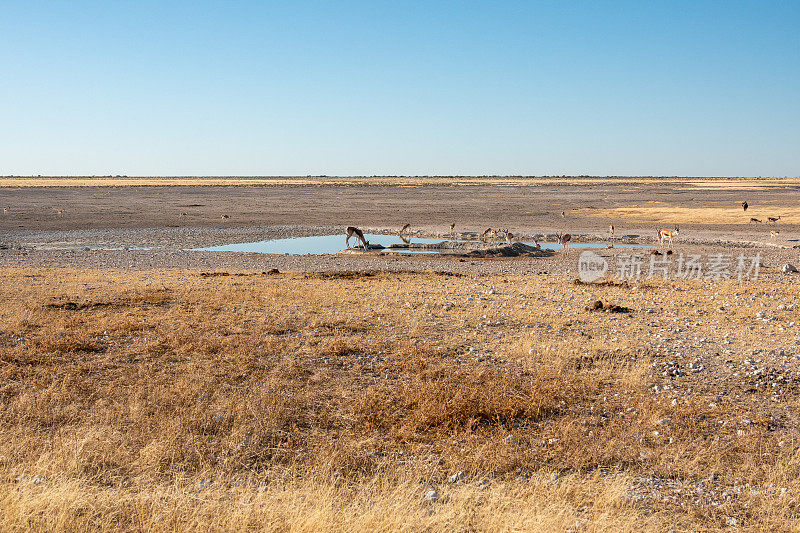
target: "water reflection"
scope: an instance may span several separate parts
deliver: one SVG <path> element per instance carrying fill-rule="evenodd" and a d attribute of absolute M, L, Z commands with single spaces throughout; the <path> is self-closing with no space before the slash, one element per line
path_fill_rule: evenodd
<path fill-rule="evenodd" d="M 198 251 L 216 251 L 299 255 L 308 254 L 334 254 L 346 248 L 345 243 L 345 235 L 330 235 L 290 238 L 230 244 L 192 249 Z M 373 245 L 378 244 L 386 247 L 380 251 L 390 252 L 413 253 L 437 253 L 441 251 L 451 251 L 447 249 L 433 249 L 405 248 L 412 242 L 411 238 L 394 235 L 365 234 L 365 238 Z M 602 243 L 582 243 L 576 242 L 571 244 L 571 248 L 605 248 L 608 244 Z M 443 242 L 443 239 L 420 238 L 413 238 L 413 244 L 437 244 Z M 561 249 L 561 245 L 553 242 L 539 242 L 542 249 Z M 618 248 L 633 247 L 641 247 L 641 245 L 628 245 L 618 243 L 614 246 Z M 533 241 L 524 244 L 534 245 Z M 459 242 L 477 242 L 475 241 L 455 241 Z M 393 245 L 398 248 L 389 248 Z"/>

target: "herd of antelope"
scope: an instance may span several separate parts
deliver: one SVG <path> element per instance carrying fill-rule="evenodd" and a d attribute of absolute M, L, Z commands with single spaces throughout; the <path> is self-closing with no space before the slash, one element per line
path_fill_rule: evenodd
<path fill-rule="evenodd" d="M 494 245 L 503 241 L 510 246 L 519 237 L 507 229 L 486 228 L 479 236 L 479 241 Z M 680 234 L 680 229 L 676 226 L 671 230 L 657 229 L 657 240 L 662 247 L 666 243 L 671 247 L 674 239 Z M 369 248 L 369 243 L 360 229 L 351 226 L 346 229 L 346 246 L 350 248 L 349 241 L 354 236 L 365 250 Z M 572 239 L 571 233 L 556 233 L 557 241 L 566 251 Z M 399 237 L 407 244 L 411 243 L 408 233 L 412 224 L 408 223 L 399 230 Z M 781 220 L 781 216 L 769 216 L 765 219 L 767 224 L 776 224 Z M 612 242 L 609 246 L 613 247 L 615 228 L 613 224 L 609 226 L 608 233 Z M 781 232 L 777 230 L 770 230 L 770 239 L 775 241 Z M 455 237 L 455 223 L 450 223 L 450 235 L 451 239 Z M 754 217 L 750 217 L 749 222 L 763 224 L 764 220 Z M 745 213 L 750 206 L 746 200 L 740 204 Z M 64 213 L 63 209 L 56 209 L 57 216 L 62 217 Z M 230 220 L 229 214 L 221 214 L 221 220 Z M 10 211 L 10 207 L 3 207 L 3 214 L 7 215 Z M 188 217 L 188 213 L 180 212 L 178 218 Z M 566 212 L 561 211 L 562 218 L 566 218 Z"/>
<path fill-rule="evenodd" d="M 519 236 L 506 229 L 498 229 L 488 228 L 480 234 L 479 239 L 482 242 L 494 245 L 503 241 L 508 245 L 512 245 Z M 364 234 L 359 228 L 351 226 L 346 229 L 346 246 L 350 248 L 349 242 L 351 238 L 355 238 L 361 248 L 365 250 L 369 249 L 369 243 L 364 236 Z M 559 233 L 557 237 L 558 242 L 564 249 L 568 249 L 572 236 L 568 233 Z M 411 239 L 407 234 L 411 226 L 409 222 L 399 230 L 398 235 L 404 243 L 409 244 Z M 454 238 L 455 223 L 450 223 L 450 237 Z"/>
<path fill-rule="evenodd" d="M 779 221 L 781 220 L 781 216 L 767 216 L 766 219 L 766 223 L 775 225 Z M 776 230 L 770 230 L 770 239 L 775 241 L 780 234 L 780 231 Z M 757 223 L 762 224 L 765 222 L 763 220 L 755 217 L 750 217 L 749 223 Z M 743 211 L 747 211 L 749 205 L 745 200 L 742 204 Z"/>
<path fill-rule="evenodd" d="M 519 237 L 507 229 L 486 228 L 478 237 L 481 242 L 494 245 L 503 241 L 510 246 Z M 680 235 L 680 230 L 677 225 L 671 230 L 657 229 L 657 239 L 660 246 L 667 245 L 671 247 L 674 239 Z M 363 249 L 369 249 L 369 243 L 365 238 L 363 232 L 357 228 L 351 226 L 346 229 L 346 245 L 350 248 L 349 239 L 355 237 Z M 556 233 L 557 241 L 565 251 L 568 250 L 572 237 L 570 233 Z M 407 244 L 411 242 L 408 233 L 412 224 L 408 223 L 399 230 L 399 237 Z M 612 223 L 607 230 L 611 241 L 610 247 L 614 247 L 615 228 Z M 775 224 L 781 220 L 781 216 L 770 216 L 766 218 L 766 224 Z M 775 240 L 781 233 L 777 230 L 770 230 L 770 239 Z M 450 237 L 454 238 L 455 223 L 450 223 Z M 750 217 L 750 223 L 764 223 L 760 218 Z M 744 212 L 750 207 L 747 201 L 740 203 Z M 561 216 L 566 219 L 566 212 L 562 211 Z"/>

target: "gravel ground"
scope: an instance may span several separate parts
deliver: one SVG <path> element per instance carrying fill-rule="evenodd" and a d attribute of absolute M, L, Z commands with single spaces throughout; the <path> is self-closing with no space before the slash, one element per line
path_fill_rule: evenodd
<path fill-rule="evenodd" d="M 485 258 L 466 258 L 385 252 L 327 255 L 279 255 L 255 253 L 190 251 L 186 248 L 302 236 L 338 234 L 337 228 L 322 226 L 276 226 L 270 227 L 206 228 L 173 228 L 46 231 L 11 231 L 6 233 L 0 251 L 0 266 L 38 268 L 64 267 L 130 269 L 144 270 L 165 268 L 257 270 L 276 268 L 283 271 L 369 270 L 406 271 L 437 270 L 457 272 L 494 273 L 540 273 L 577 274 L 578 249 L 555 252 L 551 257 Z M 784 275 L 780 270 L 787 262 L 800 266 L 797 249 L 761 243 L 726 244 L 720 238 L 704 242 L 691 241 L 674 244 L 675 254 L 699 254 L 705 258 L 713 254 L 725 254 L 732 257 L 761 255 L 761 275 Z M 616 240 L 646 246 L 642 248 L 606 248 L 593 250 L 612 264 L 620 254 L 638 253 L 645 255 L 658 247 L 649 237 Z M 576 234 L 575 241 L 597 242 L 604 236 L 588 232 Z M 441 237 L 441 234 L 418 232 L 417 236 Z M 521 238 L 543 238 L 542 234 L 531 234 Z M 381 228 L 368 228 L 367 232 L 382 233 Z"/>

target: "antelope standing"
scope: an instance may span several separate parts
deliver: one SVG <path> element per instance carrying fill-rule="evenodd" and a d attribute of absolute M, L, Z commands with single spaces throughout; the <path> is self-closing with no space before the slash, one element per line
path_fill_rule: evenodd
<path fill-rule="evenodd" d="M 782 218 L 779 216 L 777 217 L 767 217 L 767 222 L 770 223 L 775 223 Z"/>
<path fill-rule="evenodd" d="M 59 216 L 63 216 L 63 209 L 59 209 L 58 208 L 57 213 Z"/>
<path fill-rule="evenodd" d="M 6 214 L 9 210 L 9 208 L 8 207 L 4 207 L 3 209 L 3 213 Z"/>
<path fill-rule="evenodd" d="M 561 213 L 561 217 L 564 218 L 566 218 L 566 214 L 565 211 L 562 211 Z"/>
<path fill-rule="evenodd" d="M 751 217 L 750 219 L 750 223 L 763 223 L 763 221 L 762 220 L 757 218 Z"/>
<path fill-rule="evenodd" d="M 776 230 L 772 230 L 771 232 L 770 230 L 770 237 L 773 241 L 780 233 L 780 232 Z"/>
<path fill-rule="evenodd" d="M 674 230 L 671 231 L 667 230 L 658 230 L 658 236 L 660 245 L 663 245 L 664 240 L 668 240 L 670 246 L 672 246 L 672 239 L 679 235 L 679 228 L 676 226 Z"/>
<path fill-rule="evenodd" d="M 451 239 L 454 238 L 454 231 L 455 223 L 451 223 L 450 226 L 450 235 Z"/>
<path fill-rule="evenodd" d="M 346 231 L 346 246 L 350 249 L 349 243 L 349 239 L 354 236 L 361 242 L 364 250 L 368 250 L 369 243 L 364 237 L 363 232 L 359 229 L 355 227 L 348 227 Z"/>
<path fill-rule="evenodd" d="M 569 243 L 571 240 L 571 236 L 568 232 L 564 234 L 557 234 L 558 241 L 562 246 L 564 250 L 568 249 L 569 245 Z"/>
<path fill-rule="evenodd" d="M 509 245 L 512 245 L 512 239 L 516 238 L 516 235 L 508 231 L 506 231 L 505 236 L 506 243 Z"/>
<path fill-rule="evenodd" d="M 182 218 L 188 216 L 188 213 L 184 212 L 181 212 L 178 216 L 178 218 Z"/>
<path fill-rule="evenodd" d="M 222 214 L 221 217 L 221 219 L 226 220 L 230 218 L 229 215 L 225 214 Z"/>
<path fill-rule="evenodd" d="M 744 211 L 746 211 L 747 210 L 749 206 L 747 202 L 745 201 L 741 204 Z"/>

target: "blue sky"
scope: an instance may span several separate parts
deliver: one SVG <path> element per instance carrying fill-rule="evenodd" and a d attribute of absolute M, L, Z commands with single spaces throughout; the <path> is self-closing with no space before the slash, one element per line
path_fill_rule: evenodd
<path fill-rule="evenodd" d="M 0 3 L 0 174 L 87 175 L 307 175 L 433 174 L 800 176 L 800 2 L 641 2 L 414 2 L 248 2 L 78 1 L 9 1 Z"/>

